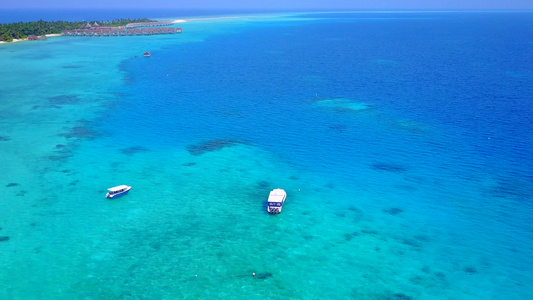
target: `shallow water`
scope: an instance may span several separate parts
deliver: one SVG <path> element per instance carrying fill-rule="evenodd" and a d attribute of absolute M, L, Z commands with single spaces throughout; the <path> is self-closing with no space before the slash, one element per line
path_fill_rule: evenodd
<path fill-rule="evenodd" d="M 305 299 L 531 299 L 532 237 L 532 121 L 531 13 L 323 14 L 302 15 L 250 16 L 236 19 L 208 20 L 178 24 L 185 30 L 182 35 L 114 38 L 54 38 L 41 42 L 0 45 L 1 78 L 0 97 L 0 201 L 4 202 L 0 222 L 1 299 L 65 298 L 154 298 L 175 299 L 240 298 Z M 289 194 L 281 215 L 266 214 L 266 197 L 272 188 L 284 188 Z M 112 201 L 104 199 L 105 189 L 121 183 L 134 186 L 128 195 Z M 138 57 L 149 49 L 151 58 Z"/>

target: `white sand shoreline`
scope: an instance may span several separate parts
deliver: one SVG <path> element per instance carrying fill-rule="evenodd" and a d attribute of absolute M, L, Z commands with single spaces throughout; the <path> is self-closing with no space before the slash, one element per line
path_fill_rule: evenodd
<path fill-rule="evenodd" d="M 233 17 L 210 17 L 200 18 L 182 19 L 177 19 L 172 21 L 172 23 L 184 23 L 192 21 L 212 20 L 233 19 L 237 19 L 240 18 L 235 16 Z"/>
<path fill-rule="evenodd" d="M 27 38 L 23 39 L 13 39 L 13 41 L 11 42 L 0 41 L 0 44 L 7 44 L 19 42 L 25 41 L 29 41 L 28 40 Z M 60 34 L 48 34 L 44 35 L 48 38 L 51 37 L 57 37 L 62 35 Z"/>

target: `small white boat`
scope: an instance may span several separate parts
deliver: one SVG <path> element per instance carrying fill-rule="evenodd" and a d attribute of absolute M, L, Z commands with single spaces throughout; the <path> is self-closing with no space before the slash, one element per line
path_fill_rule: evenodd
<path fill-rule="evenodd" d="M 150 57 L 151 55 L 152 54 L 148 51 L 144 52 L 143 56 L 146 57 Z"/>
<path fill-rule="evenodd" d="M 268 202 L 267 211 L 272 214 L 277 214 L 281 213 L 282 207 L 286 198 L 286 192 L 282 189 L 275 189 L 270 192 L 268 199 Z"/>
<path fill-rule="evenodd" d="M 108 189 L 108 193 L 106 194 L 106 198 L 112 199 L 117 198 L 124 195 L 128 193 L 131 188 L 131 186 L 124 185 L 120 185 L 120 186 L 113 187 Z"/>

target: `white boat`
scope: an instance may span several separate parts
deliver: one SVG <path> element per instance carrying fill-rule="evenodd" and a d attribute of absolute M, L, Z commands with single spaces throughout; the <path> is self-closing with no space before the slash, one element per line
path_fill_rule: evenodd
<path fill-rule="evenodd" d="M 268 199 L 268 202 L 267 211 L 272 214 L 277 214 L 281 213 L 282 207 L 286 198 L 286 192 L 282 189 L 275 189 L 270 192 Z"/>
<path fill-rule="evenodd" d="M 128 193 L 131 188 L 131 186 L 123 185 L 118 185 L 120 186 L 113 187 L 108 189 L 108 193 L 106 194 L 106 198 L 112 199 L 117 198 L 124 195 Z"/>
<path fill-rule="evenodd" d="M 151 55 L 151 53 L 149 51 L 145 51 L 143 55 L 145 57 L 150 57 Z"/>

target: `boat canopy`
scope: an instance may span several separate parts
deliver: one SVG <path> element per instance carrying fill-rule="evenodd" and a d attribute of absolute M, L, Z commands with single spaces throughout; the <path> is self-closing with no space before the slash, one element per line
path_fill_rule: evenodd
<path fill-rule="evenodd" d="M 286 196 L 286 192 L 282 189 L 275 189 L 271 191 L 268 198 L 268 202 L 279 202 L 279 203 L 283 202 Z"/>
<path fill-rule="evenodd" d="M 125 189 L 129 187 L 126 185 L 121 185 L 119 186 L 113 187 L 108 189 L 109 192 L 117 192 Z"/>

